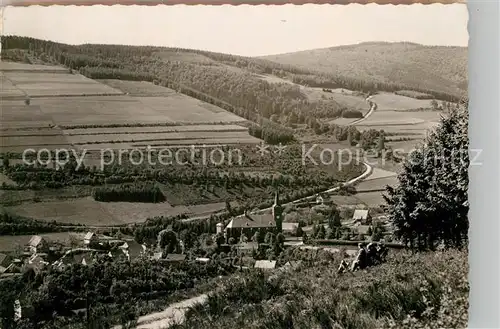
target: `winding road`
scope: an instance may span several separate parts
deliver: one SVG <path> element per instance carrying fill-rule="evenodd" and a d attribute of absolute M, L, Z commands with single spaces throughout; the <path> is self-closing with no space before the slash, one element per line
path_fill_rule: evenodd
<path fill-rule="evenodd" d="M 373 112 L 377 109 L 378 105 L 370 99 L 372 99 L 370 95 L 369 97 L 365 100 L 371 104 L 369 111 L 361 118 L 347 124 L 347 126 L 358 124 L 366 119 L 373 114 Z"/>

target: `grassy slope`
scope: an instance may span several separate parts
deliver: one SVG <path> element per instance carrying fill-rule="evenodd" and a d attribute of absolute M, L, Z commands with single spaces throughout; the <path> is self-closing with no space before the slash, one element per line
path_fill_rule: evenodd
<path fill-rule="evenodd" d="M 251 329 L 256 328 L 280 329 L 305 328 L 428 328 L 442 327 L 457 328 L 466 326 L 468 309 L 467 252 L 449 251 L 411 255 L 405 251 L 391 256 L 388 263 L 360 272 L 339 275 L 335 272 L 338 261 L 324 263 L 316 262 L 310 267 L 300 268 L 269 280 L 254 275 L 247 279 L 235 278 L 226 284 L 225 291 L 211 296 L 206 306 L 197 306 L 188 313 L 186 323 L 177 328 L 223 328 L 234 327 Z"/>
<path fill-rule="evenodd" d="M 262 58 L 276 62 L 324 72 L 333 73 L 348 77 L 381 82 L 394 82 L 418 88 L 424 88 L 453 94 L 467 91 L 467 48 L 461 47 L 426 46 L 410 43 L 384 43 L 378 42 L 303 51 L 291 53 L 266 56 Z"/>

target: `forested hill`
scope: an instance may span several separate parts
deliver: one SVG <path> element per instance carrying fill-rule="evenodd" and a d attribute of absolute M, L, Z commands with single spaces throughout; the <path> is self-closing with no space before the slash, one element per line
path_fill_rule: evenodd
<path fill-rule="evenodd" d="M 452 94 L 461 94 L 467 92 L 467 47 L 428 46 L 412 43 L 397 43 L 371 42 L 352 45 L 310 50 L 261 57 L 278 63 L 297 66 L 303 69 L 313 70 L 345 76 L 352 78 L 374 82 L 400 84 L 415 88 L 432 90 Z"/>
<path fill-rule="evenodd" d="M 75 46 L 25 37 L 5 36 L 1 38 L 2 48 L 1 59 L 37 64 L 52 64 L 63 65 L 93 79 L 111 79 L 148 81 L 177 90 L 185 94 L 220 107 L 259 124 L 264 135 L 282 136 L 274 139 L 284 142 L 291 138 L 290 130 L 283 131 L 283 125 L 292 127 L 296 124 L 304 124 L 318 131 L 322 128 L 319 118 L 333 119 L 350 110 L 349 105 L 339 103 L 333 99 L 309 99 L 296 84 L 282 83 L 271 83 L 262 78 L 262 75 L 272 75 L 312 87 L 333 88 L 345 88 L 366 94 L 378 91 L 395 91 L 405 89 L 411 89 L 433 95 L 437 99 L 448 101 L 457 101 L 461 97 L 455 93 L 439 92 L 440 88 L 446 88 L 447 83 L 438 86 L 434 89 L 414 88 L 408 85 L 389 82 L 381 83 L 371 78 L 368 72 L 361 77 L 352 77 L 335 73 L 323 73 L 286 64 L 280 64 L 264 59 L 244 57 L 198 50 L 147 46 L 105 45 L 88 44 Z"/>

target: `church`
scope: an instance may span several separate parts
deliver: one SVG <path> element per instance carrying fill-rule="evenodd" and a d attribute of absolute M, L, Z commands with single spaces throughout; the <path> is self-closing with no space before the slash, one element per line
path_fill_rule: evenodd
<path fill-rule="evenodd" d="M 225 234 L 228 239 L 232 237 L 238 240 L 243 233 L 248 239 L 252 238 L 255 232 L 259 231 L 264 234 L 268 232 L 272 232 L 276 234 L 282 232 L 283 210 L 279 198 L 279 193 L 276 191 L 274 203 L 272 207 L 272 213 L 256 214 L 249 214 L 248 212 L 240 216 L 234 217 L 225 228 Z"/>

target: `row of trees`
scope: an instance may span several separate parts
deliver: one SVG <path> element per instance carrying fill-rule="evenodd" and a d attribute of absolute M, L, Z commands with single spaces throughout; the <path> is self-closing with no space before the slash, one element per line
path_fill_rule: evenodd
<path fill-rule="evenodd" d="M 95 188 L 92 194 L 93 198 L 97 201 L 110 202 L 116 202 L 120 201 L 127 202 L 142 202 L 155 203 L 162 202 L 166 200 L 160 188 L 156 184 L 149 182 L 140 182 L 142 183 L 128 184 L 124 184 L 117 186 L 106 186 Z"/>

